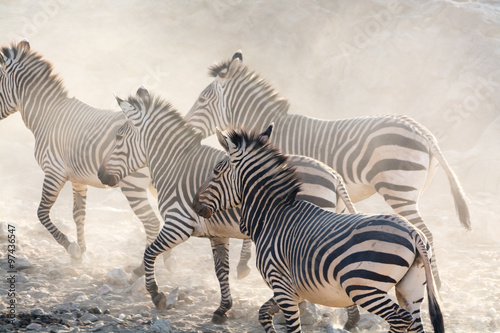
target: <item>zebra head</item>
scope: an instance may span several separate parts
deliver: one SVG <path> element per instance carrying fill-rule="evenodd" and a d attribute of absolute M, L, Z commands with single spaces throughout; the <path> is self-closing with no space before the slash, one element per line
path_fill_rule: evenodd
<path fill-rule="evenodd" d="M 242 198 L 241 194 L 244 176 L 252 162 L 258 152 L 258 148 L 267 144 L 269 140 L 273 127 L 272 123 L 265 131 L 253 140 L 244 132 L 240 134 L 232 130 L 226 136 L 217 128 L 216 133 L 220 144 L 228 154 L 225 158 L 216 164 L 213 171 L 213 176 L 203 183 L 196 193 L 193 203 L 193 209 L 201 216 L 205 218 L 209 218 L 215 213 L 235 207 L 240 205 Z"/>
<path fill-rule="evenodd" d="M 134 172 L 146 166 L 147 161 L 144 144 L 144 140 L 141 140 L 138 128 L 144 120 L 141 110 L 140 104 L 133 104 L 123 100 L 115 96 L 120 107 L 127 117 L 127 121 L 117 130 L 113 146 L 101 164 L 98 175 L 102 183 L 109 186 L 114 186 L 122 179 Z M 141 87 L 137 92 L 137 100 L 151 99 L 146 89 Z"/>
<path fill-rule="evenodd" d="M 242 53 L 239 51 L 233 55 L 232 59 L 210 67 L 209 71 L 211 76 L 215 77 L 214 81 L 201 92 L 197 100 L 187 114 L 185 118 L 194 129 L 202 133 L 203 137 L 207 137 L 211 135 L 215 127 L 224 129 L 231 125 L 231 110 L 229 110 L 228 101 L 226 91 L 231 89 L 231 81 L 235 78 L 236 74 L 242 65 Z"/>
<path fill-rule="evenodd" d="M 18 110 L 18 90 L 15 84 L 16 80 L 15 79 L 18 71 L 23 69 L 19 61 L 22 55 L 30 51 L 30 45 L 27 40 L 23 40 L 16 45 L 9 47 L 4 47 L 0 49 L 0 119 L 3 119 L 14 113 Z"/>
<path fill-rule="evenodd" d="M 130 174 L 146 166 L 146 162 L 145 151 L 141 141 L 138 136 L 137 131 L 129 121 L 126 121 L 117 131 L 114 143 L 112 147 L 101 164 L 98 174 L 99 178 L 104 185 L 115 186 L 122 179 L 126 177 Z"/>

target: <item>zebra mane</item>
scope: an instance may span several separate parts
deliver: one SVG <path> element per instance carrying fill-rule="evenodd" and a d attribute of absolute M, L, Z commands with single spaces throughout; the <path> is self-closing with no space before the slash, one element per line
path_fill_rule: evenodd
<path fill-rule="evenodd" d="M 266 171 L 272 175 L 273 179 L 280 179 L 280 182 L 288 183 L 284 191 L 280 192 L 279 196 L 283 202 L 288 203 L 295 201 L 297 193 L 301 190 L 301 183 L 295 168 L 289 164 L 289 156 L 280 152 L 273 144 L 263 142 L 259 137 L 259 133 L 255 131 L 248 132 L 243 129 L 237 131 L 232 128 L 225 132 L 230 139 L 238 148 L 243 147 L 247 147 L 254 151 L 257 150 L 262 150 L 263 154 L 261 158 L 265 159 L 269 161 L 273 161 L 272 166 Z"/>
<path fill-rule="evenodd" d="M 279 112 L 287 115 L 289 107 L 289 103 L 288 99 L 282 97 L 276 89 L 265 79 L 261 75 L 255 71 L 251 70 L 245 65 L 241 62 L 240 67 L 237 71 L 239 74 L 239 80 L 246 83 L 249 82 L 258 85 L 261 90 L 261 95 L 267 99 L 273 102 L 282 102 L 282 107 L 279 108 Z M 230 65 L 232 61 L 231 59 L 224 61 L 222 61 L 209 67 L 209 76 L 216 77 L 225 69 L 229 70 Z"/>
<path fill-rule="evenodd" d="M 33 50 L 20 47 L 14 43 L 11 43 L 10 47 L 5 46 L 1 48 L 1 53 L 5 55 L 8 58 L 14 61 L 25 64 L 39 63 L 41 66 L 41 68 L 36 70 L 40 73 L 43 73 L 43 78 L 49 81 L 47 85 L 56 91 L 57 93 L 54 97 L 62 98 L 67 97 L 67 92 L 65 86 L 64 88 L 63 79 L 57 74 L 53 73 L 53 67 L 52 63 L 45 59 L 40 54 Z M 38 78 L 39 81 L 41 78 Z"/>
<path fill-rule="evenodd" d="M 222 71 L 225 69 L 228 69 L 231 62 L 231 60 L 226 60 L 228 61 L 222 61 L 209 67 L 209 75 L 213 77 L 217 77 L 220 73 Z"/>
<path fill-rule="evenodd" d="M 193 126 L 191 126 L 171 103 L 163 98 L 152 93 L 149 93 L 150 98 L 146 100 L 139 97 L 131 96 L 128 97 L 127 101 L 138 109 L 145 110 L 146 113 L 151 112 L 148 110 L 153 110 L 161 112 L 163 114 L 168 114 L 170 117 L 169 122 L 169 126 L 175 126 L 175 128 L 181 128 L 185 131 L 189 131 L 190 137 L 194 138 L 197 143 L 201 142 L 203 136 L 199 132 L 194 130 Z"/>

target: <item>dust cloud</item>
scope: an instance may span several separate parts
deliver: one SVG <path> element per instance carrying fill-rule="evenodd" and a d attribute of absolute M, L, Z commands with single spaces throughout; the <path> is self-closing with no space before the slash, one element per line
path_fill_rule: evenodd
<path fill-rule="evenodd" d="M 334 119 L 392 113 L 404 114 L 414 118 L 432 131 L 470 198 L 473 232 L 465 232 L 460 227 L 445 174 L 439 170 L 421 199 L 420 210 L 434 236 L 443 285 L 441 293 L 447 329 L 453 332 L 500 332 L 500 205 L 498 198 L 500 187 L 500 5 L 497 1 L 305 1 L 244 1 L 240 0 L 190 1 L 117 1 L 20 0 L 0 2 L 0 29 L 3 46 L 27 38 L 33 48 L 54 64 L 54 71 L 61 76 L 70 95 L 97 107 L 118 110 L 113 93 L 124 98 L 142 85 L 168 99 L 183 115 L 187 112 L 203 88 L 212 81 L 207 74 L 208 65 L 229 58 L 236 50 L 242 50 L 245 64 L 260 73 L 291 103 L 290 112 L 326 119 Z M 115 267 L 134 266 L 141 260 L 145 239 L 142 228 L 119 190 L 88 189 L 86 234 L 89 252 L 88 263 L 74 267 L 68 255 L 38 222 L 36 211 L 40 196 L 43 174 L 33 158 L 34 140 L 18 113 L 0 122 L 0 222 L 17 225 L 19 254 L 29 260 L 35 273 L 25 276 L 39 292 L 38 297 L 20 299 L 18 312 L 42 307 L 46 311 L 58 303 L 69 302 L 76 289 L 88 294 L 87 307 L 92 303 L 90 295 L 102 286 L 105 273 Z M 218 302 L 218 286 L 213 269 L 208 240 L 192 239 L 175 250 L 178 268 L 169 274 L 160 262 L 157 274 L 161 290 L 169 291 L 179 285 L 185 290 L 204 289 L 200 304 L 189 307 L 190 312 L 175 310 L 169 314 L 157 314 L 147 296 L 110 305 L 124 312 L 154 313 L 169 319 L 179 331 L 203 330 Z M 246 280 L 238 281 L 231 271 L 231 286 L 235 300 L 234 315 L 227 326 L 209 326 L 211 331 L 261 331 L 254 314 L 238 317 L 241 308 L 254 312 L 270 295 L 255 269 Z M 71 185 L 67 184 L 52 211 L 53 220 L 72 240 L 76 238 L 72 215 Z M 379 197 L 355 205 L 360 211 L 377 212 L 390 210 Z M 233 240 L 231 247 L 231 268 L 235 267 L 241 242 Z M 55 269 L 65 275 L 60 288 L 50 284 Z M 333 327 L 342 327 L 339 309 L 330 317 Z M 377 321 L 374 327 L 367 326 L 359 331 L 369 332 L 386 329 Z M 304 328 L 319 333 L 325 327 L 316 325 Z M 126 303 L 135 303 L 137 308 L 127 308 Z M 21 297 L 31 292 L 22 290 Z"/>

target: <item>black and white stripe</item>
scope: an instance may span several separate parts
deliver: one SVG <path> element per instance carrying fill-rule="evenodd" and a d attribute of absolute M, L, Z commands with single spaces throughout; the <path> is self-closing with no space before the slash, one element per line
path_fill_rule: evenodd
<path fill-rule="evenodd" d="M 28 41 L 23 41 L 15 45 L 1 48 L 0 57 L 1 68 L 0 75 L 0 120 L 19 110 L 25 124 L 33 133 L 35 140 L 35 158 L 45 174 L 41 200 L 38 210 L 38 216 L 40 221 L 52 235 L 73 257 L 78 259 L 86 250 L 84 231 L 87 185 L 104 188 L 97 175 L 99 166 L 112 144 L 117 128 L 126 121 L 121 113 L 102 110 L 90 106 L 74 98 L 68 98 L 61 79 L 52 72 L 52 65 L 31 49 Z M 127 198 L 132 209 L 142 222 L 146 231 L 148 244 L 154 240 L 159 231 L 160 223 L 149 203 L 146 191 L 150 183 L 149 171 L 145 169 L 137 172 L 118 184 Z M 74 201 L 73 214 L 77 230 L 77 243 L 71 241 L 50 220 L 50 211 L 66 181 L 72 182 Z"/>
<path fill-rule="evenodd" d="M 433 239 L 418 210 L 418 198 L 436 171 L 438 164 L 442 165 L 448 177 L 460 221 L 465 228 L 470 229 L 470 217 L 464 193 L 456 176 L 441 153 L 436 140 L 428 130 L 412 119 L 399 115 L 391 115 L 346 119 L 330 121 L 312 118 L 296 114 L 288 114 L 289 102 L 283 98 L 259 75 L 242 64 L 242 55 L 238 51 L 231 60 L 211 67 L 211 74 L 216 79 L 202 92 L 185 119 L 205 137 L 212 135 L 217 127 L 224 129 L 229 125 L 235 126 L 241 125 L 261 129 L 272 121 L 277 125 L 274 141 L 281 150 L 287 153 L 309 156 L 323 162 L 337 171 L 343 177 L 352 200 L 356 202 L 364 199 L 378 192 L 395 211 L 422 230 L 432 245 Z M 433 269 L 437 283 L 440 284 L 434 259 Z"/>
<path fill-rule="evenodd" d="M 118 103 L 129 120 L 118 131 L 114 146 L 103 163 L 99 175 L 104 184 L 114 184 L 137 168 L 149 166 L 154 186 L 158 190 L 159 210 L 164 221 L 164 226 L 157 238 L 147 249 L 144 256 L 146 276 L 146 287 L 157 307 L 163 310 L 166 306 L 166 297 L 158 288 L 154 272 L 155 261 L 157 256 L 185 241 L 192 236 L 209 238 L 213 249 L 215 268 L 221 291 L 221 304 L 212 317 L 215 322 L 223 322 L 226 318 L 226 312 L 233 306 L 229 285 L 228 246 L 229 238 L 249 239 L 249 237 L 241 233 L 239 225 L 240 214 L 239 208 L 215 215 L 209 220 L 201 219 L 192 209 L 192 198 L 196 190 L 211 173 L 211 166 L 224 155 L 223 151 L 207 146 L 201 145 L 201 136 L 194 131 L 171 105 L 157 97 L 151 96 L 145 88 L 141 87 L 134 96 L 125 101 L 117 98 Z M 292 156 L 292 161 L 305 181 L 304 190 L 299 193 L 300 197 L 331 208 L 336 208 L 337 192 L 351 213 L 355 211 L 340 178 L 332 169 L 321 163 L 303 156 Z M 247 241 L 239 266 L 239 275 L 249 273 L 246 263 L 250 257 L 250 248 Z M 356 318 L 354 311 L 351 318 Z"/>
<path fill-rule="evenodd" d="M 267 332 L 276 332 L 273 326 L 272 316 L 281 309 L 284 313 L 288 332 L 301 332 L 298 303 L 305 299 L 318 304 L 338 307 L 356 304 L 368 311 L 381 317 L 390 325 L 390 332 L 424 332 L 420 314 L 420 307 L 427 287 L 430 317 L 435 332 L 444 332 L 444 323 L 437 297 L 437 291 L 431 271 L 429 246 L 424 234 L 402 217 L 394 215 L 339 214 L 327 211 L 305 201 L 296 201 L 296 194 L 300 189 L 300 183 L 293 166 L 289 165 L 287 157 L 268 144 L 273 127 L 271 125 L 265 132 L 259 135 L 230 131 L 227 136 L 218 131 L 219 140 L 229 155 L 214 166 L 213 175 L 199 189 L 194 200 L 195 210 L 207 219 L 213 214 L 237 206 L 241 207 L 241 227 L 255 243 L 257 266 L 263 278 L 273 292 L 273 297 L 262 306 L 259 312 L 259 320 Z M 387 293 L 395 286 L 398 303 L 394 302 Z"/>

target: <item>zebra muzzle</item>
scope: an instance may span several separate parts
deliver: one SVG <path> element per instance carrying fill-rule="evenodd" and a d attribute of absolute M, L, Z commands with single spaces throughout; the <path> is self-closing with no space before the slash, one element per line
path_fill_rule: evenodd
<path fill-rule="evenodd" d="M 200 216 L 201 216 L 206 219 L 210 218 L 212 214 L 212 213 L 208 206 L 206 206 L 200 203 L 198 195 L 196 195 L 193 201 L 192 207 L 195 212 Z"/>
<path fill-rule="evenodd" d="M 119 181 L 120 180 L 116 177 L 107 173 L 105 168 L 101 166 L 98 171 L 98 177 L 102 184 L 105 185 L 113 187 L 116 186 Z"/>

